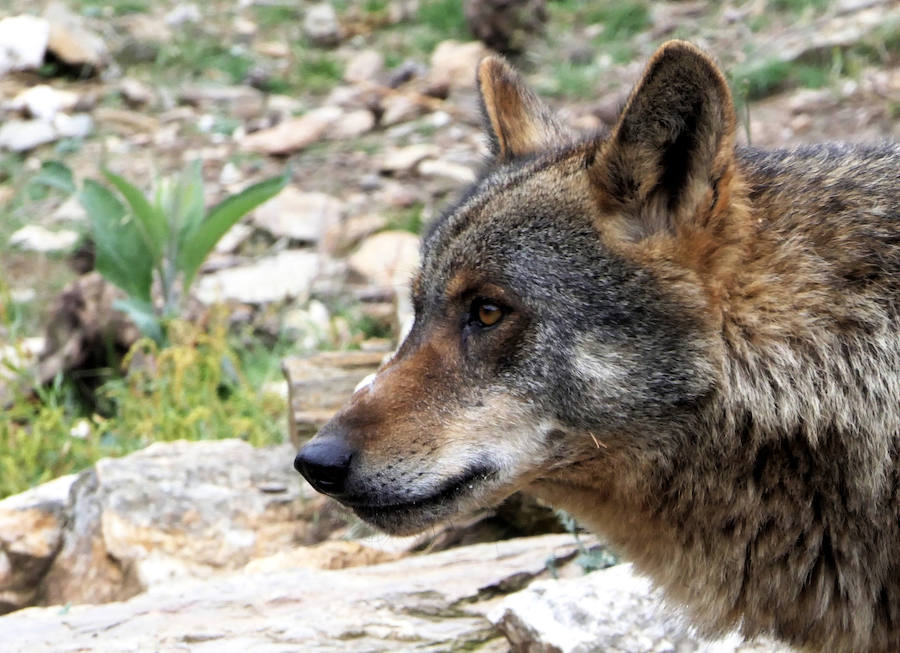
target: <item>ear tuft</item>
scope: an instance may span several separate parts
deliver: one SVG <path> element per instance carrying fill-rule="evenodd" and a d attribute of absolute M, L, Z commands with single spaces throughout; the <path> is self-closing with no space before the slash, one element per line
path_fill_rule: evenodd
<path fill-rule="evenodd" d="M 569 131 L 559 123 L 550 110 L 527 86 L 519 74 L 503 59 L 497 56 L 487 56 L 478 65 L 477 78 L 483 112 L 493 154 L 503 161 L 547 149 L 568 139 Z"/>
<path fill-rule="evenodd" d="M 731 95 L 726 81 L 714 62 L 697 47 L 682 41 L 669 41 L 656 51 L 631 95 L 597 165 L 592 169 L 592 179 L 600 189 L 602 201 L 633 215 L 637 219 L 635 232 L 639 237 L 664 229 L 673 230 L 678 221 L 694 214 L 711 189 L 716 193 L 720 190 L 717 185 L 732 165 L 736 122 Z"/>

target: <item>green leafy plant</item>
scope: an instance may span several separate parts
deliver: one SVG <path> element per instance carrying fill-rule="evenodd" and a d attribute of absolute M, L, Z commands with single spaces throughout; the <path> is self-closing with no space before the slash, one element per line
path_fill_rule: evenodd
<path fill-rule="evenodd" d="M 109 281 L 126 292 L 128 298 L 117 302 L 116 307 L 128 314 L 142 332 L 161 344 L 165 338 L 164 322 L 182 313 L 183 302 L 201 265 L 220 239 L 242 216 L 278 193 L 287 181 L 287 174 L 257 183 L 231 196 L 205 213 L 203 182 L 200 164 L 196 162 L 176 177 L 163 179 L 158 183 L 152 200 L 124 178 L 107 170 L 103 171 L 104 176 L 124 200 L 124 204 L 112 190 L 95 180 L 86 180 L 78 197 L 88 214 L 96 250 L 96 269 Z M 155 303 L 153 295 L 154 281 L 158 287 L 163 300 Z"/>
<path fill-rule="evenodd" d="M 168 324 L 169 341 L 164 348 L 148 337 L 138 341 L 125 359 L 123 373 L 104 382 L 97 392 L 107 410 L 95 411 L 81 403 L 72 381 L 60 374 L 45 386 L 29 387 L 27 392 L 16 394 L 0 413 L 0 499 L 61 475 L 84 470 L 101 457 L 125 455 L 157 441 L 241 438 L 258 447 L 283 442 L 287 409 L 283 397 L 266 389 L 266 382 L 275 377 L 276 360 L 264 362 L 249 359 L 244 347 L 237 347 L 229 340 L 227 314 L 220 306 L 197 325 L 176 319 Z M 0 327 L 5 326 L 4 315 L 0 312 Z"/>

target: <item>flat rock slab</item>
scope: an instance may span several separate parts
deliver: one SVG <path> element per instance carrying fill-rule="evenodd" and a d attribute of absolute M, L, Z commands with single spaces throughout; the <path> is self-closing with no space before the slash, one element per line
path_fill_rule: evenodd
<path fill-rule="evenodd" d="M 287 250 L 257 260 L 247 265 L 220 270 L 201 277 L 196 286 L 196 293 L 200 300 L 209 304 L 219 301 L 235 301 L 250 304 L 261 304 L 295 298 L 301 304 L 306 301 L 314 280 L 320 274 L 322 262 L 318 254 L 304 250 Z"/>
<path fill-rule="evenodd" d="M 596 651 L 611 653 L 653 652 L 658 653 L 788 653 L 792 650 L 769 640 L 746 642 L 737 634 L 715 641 L 704 640 L 691 629 L 683 616 L 664 603 L 660 590 L 654 588 L 646 577 L 635 574 L 630 564 L 621 564 L 580 577 L 558 580 L 536 581 L 523 590 L 505 598 L 488 616 L 509 639 L 514 653 L 590 653 Z"/>
<path fill-rule="evenodd" d="M 289 388 L 289 427 L 291 443 L 296 447 L 300 446 L 320 429 L 352 394 L 355 387 L 364 377 L 376 371 L 385 356 L 384 352 L 349 351 L 345 352 L 324 352 L 305 357 L 290 357 L 284 360 L 282 366 Z"/>
<path fill-rule="evenodd" d="M 307 569 L 283 570 L 273 573 L 246 573 L 158 586 L 125 602 L 68 607 L 29 608 L 0 618 L 0 638 L 7 653 L 135 652 L 139 651 L 282 652 L 324 653 L 354 651 L 441 651 L 460 650 L 507 651 L 507 645 L 483 614 L 502 596 L 519 589 L 531 579 L 545 574 L 549 557 L 570 558 L 577 550 L 571 535 L 552 535 L 465 547 L 373 566 L 335 571 Z"/>

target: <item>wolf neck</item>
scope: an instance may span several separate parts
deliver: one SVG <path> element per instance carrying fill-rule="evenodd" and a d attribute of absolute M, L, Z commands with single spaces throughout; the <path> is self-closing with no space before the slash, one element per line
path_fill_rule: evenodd
<path fill-rule="evenodd" d="M 832 651 L 835 640 L 864 642 L 877 610 L 900 601 L 883 579 L 900 576 L 896 547 L 899 475 L 895 459 L 900 431 L 900 337 L 897 333 L 898 308 L 890 290 L 900 272 L 900 253 L 871 235 L 892 233 L 893 242 L 900 242 L 899 221 L 885 222 L 885 213 L 852 206 L 853 200 L 872 203 L 870 198 L 848 198 L 845 210 L 822 214 L 820 197 L 793 198 L 788 212 L 774 176 L 787 188 L 798 186 L 781 169 L 771 178 L 747 180 L 746 212 L 731 216 L 748 222 L 744 240 L 729 244 L 727 277 L 701 280 L 715 295 L 716 317 L 710 321 L 719 373 L 716 388 L 694 415 L 668 426 L 672 449 L 645 460 L 629 453 L 628 464 L 604 459 L 534 488 L 538 495 L 581 518 L 585 524 L 605 536 L 641 569 L 661 583 L 675 600 L 694 606 L 698 617 L 715 631 L 740 625 L 746 634 L 775 633 L 789 641 L 803 641 L 812 623 L 828 620 L 835 626 L 817 646 Z M 899 214 L 894 199 L 886 217 Z M 605 449 L 597 455 L 616 456 Z"/>

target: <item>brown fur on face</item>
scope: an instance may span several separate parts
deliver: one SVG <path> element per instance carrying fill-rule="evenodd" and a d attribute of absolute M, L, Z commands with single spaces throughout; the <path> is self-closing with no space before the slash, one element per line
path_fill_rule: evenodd
<path fill-rule="evenodd" d="M 496 160 L 469 192 L 430 227 L 423 241 L 422 266 L 414 286 L 415 326 L 392 362 L 322 432 L 353 446 L 345 501 L 375 524 L 399 533 L 419 529 L 460 509 L 494 503 L 515 490 L 529 490 L 582 519 L 649 575 L 709 633 L 738 628 L 749 637 L 766 633 L 808 651 L 900 651 L 900 307 L 897 290 L 900 273 L 900 147 L 825 145 L 771 152 L 735 147 L 735 116 L 727 83 L 710 58 L 688 43 L 670 42 L 656 51 L 610 136 L 578 140 L 569 134 L 505 62 L 490 58 L 479 66 L 479 87 Z M 497 325 L 479 325 L 477 309 L 486 302 L 504 312 Z"/>

